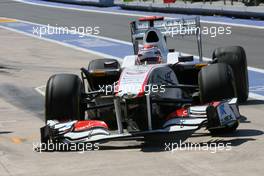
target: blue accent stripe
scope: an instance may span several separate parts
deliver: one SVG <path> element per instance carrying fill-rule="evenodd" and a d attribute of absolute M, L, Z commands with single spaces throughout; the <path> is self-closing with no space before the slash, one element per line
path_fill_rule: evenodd
<path fill-rule="evenodd" d="M 250 92 L 264 96 L 264 73 L 254 72 L 256 71 L 250 71 L 250 69 L 248 73 L 249 75 L 249 86 Z"/>

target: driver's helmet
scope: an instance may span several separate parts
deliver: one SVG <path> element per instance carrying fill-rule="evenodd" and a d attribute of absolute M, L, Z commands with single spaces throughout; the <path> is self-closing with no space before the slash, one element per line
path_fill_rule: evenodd
<path fill-rule="evenodd" d="M 144 45 L 144 47 L 143 48 L 139 50 L 137 60 L 137 64 L 141 65 L 142 64 L 159 64 L 163 61 L 162 60 L 160 49 L 159 49 L 153 45 Z"/>

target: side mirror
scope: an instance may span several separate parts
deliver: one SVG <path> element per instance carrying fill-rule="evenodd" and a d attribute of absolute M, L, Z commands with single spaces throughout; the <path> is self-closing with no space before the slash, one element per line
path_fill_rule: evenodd
<path fill-rule="evenodd" d="M 178 59 L 179 62 L 190 62 L 194 60 L 194 57 L 192 56 L 179 56 Z"/>

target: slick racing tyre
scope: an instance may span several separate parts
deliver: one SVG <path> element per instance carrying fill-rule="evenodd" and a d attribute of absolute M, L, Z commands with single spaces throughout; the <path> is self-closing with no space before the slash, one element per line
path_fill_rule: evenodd
<path fill-rule="evenodd" d="M 47 120 L 84 120 L 85 110 L 84 104 L 81 103 L 81 95 L 84 91 L 82 82 L 78 76 L 77 75 L 69 74 L 57 74 L 50 77 L 47 83 L 46 89 L 45 108 L 45 119 L 47 123 Z"/>
<path fill-rule="evenodd" d="M 202 103 L 207 103 L 213 101 L 217 101 L 225 99 L 232 98 L 236 96 L 234 78 L 232 69 L 229 65 L 222 63 L 216 63 L 218 64 L 213 64 L 202 68 L 199 73 L 198 78 L 200 93 L 200 99 Z"/>
<path fill-rule="evenodd" d="M 248 96 L 249 92 L 248 73 L 247 68 L 247 62 L 245 50 L 242 47 L 238 46 L 233 46 L 229 47 L 224 47 L 216 49 L 213 53 L 213 60 L 218 63 L 225 63 L 231 66 L 234 74 L 236 86 L 237 97 L 239 102 L 243 102 L 247 101 Z"/>

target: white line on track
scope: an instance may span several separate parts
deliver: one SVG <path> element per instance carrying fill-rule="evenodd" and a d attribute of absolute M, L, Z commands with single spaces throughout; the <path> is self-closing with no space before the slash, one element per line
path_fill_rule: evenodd
<path fill-rule="evenodd" d="M 201 20 L 202 23 L 214 24 L 223 25 L 231 26 L 240 27 L 248 28 L 259 29 L 264 29 L 264 26 L 249 25 L 243 24 L 234 23 L 222 22 L 217 22 L 211 21 Z"/>
<path fill-rule="evenodd" d="M 262 69 L 251 67 L 249 65 L 248 70 L 249 70 L 261 73 L 264 73 L 264 70 Z"/>
<path fill-rule="evenodd" d="M 250 97 L 257 100 L 264 100 L 264 96 L 250 92 L 249 93 L 249 97 Z"/>
<path fill-rule="evenodd" d="M 42 86 L 36 87 L 35 90 L 40 94 L 43 96 L 45 96 L 45 92 L 46 86 L 44 85 Z"/>
<path fill-rule="evenodd" d="M 62 9 L 66 9 L 78 11 L 90 12 L 106 14 L 118 15 L 125 16 L 129 16 L 140 17 L 145 16 L 147 15 L 131 13 L 119 12 L 115 12 L 99 10 L 87 9 L 83 9 L 72 7 L 63 7 L 54 5 L 42 4 L 32 2 L 28 2 L 23 0 L 11 0 L 14 1 L 27 4 L 39 6 L 54 8 Z M 220 22 L 216 21 L 216 22 L 213 21 L 201 20 L 202 23 L 215 24 L 227 25 L 232 26 L 240 27 L 251 28 L 260 29 L 264 29 L 264 26 L 248 25 L 244 24 L 230 23 L 224 22 Z M 172 17 L 167 17 L 170 18 Z"/>

